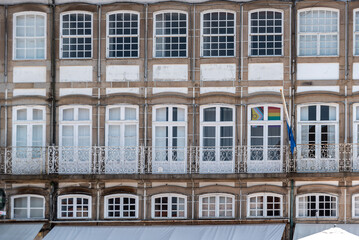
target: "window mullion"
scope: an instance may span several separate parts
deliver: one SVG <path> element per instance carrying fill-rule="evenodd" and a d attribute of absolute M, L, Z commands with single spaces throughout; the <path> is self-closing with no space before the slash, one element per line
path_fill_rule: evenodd
<path fill-rule="evenodd" d="M 30 196 L 27 196 L 27 218 L 30 218 L 30 212 L 31 214 L 30 207 Z"/>

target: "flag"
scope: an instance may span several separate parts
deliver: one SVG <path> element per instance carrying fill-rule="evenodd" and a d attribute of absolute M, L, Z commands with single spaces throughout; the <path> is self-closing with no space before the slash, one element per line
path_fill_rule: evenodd
<path fill-rule="evenodd" d="M 283 103 L 286 119 L 287 126 L 288 138 L 290 145 L 291 152 L 293 155 L 296 144 L 293 133 L 292 128 L 290 124 L 289 116 L 288 113 L 285 100 L 284 94 L 281 88 L 281 92 Z"/>
<path fill-rule="evenodd" d="M 292 155 L 296 146 L 296 141 L 295 143 L 294 136 L 292 130 L 292 129 L 289 125 L 287 120 L 286 123 L 287 121 L 287 126 L 288 136 L 290 144 L 291 151 Z"/>

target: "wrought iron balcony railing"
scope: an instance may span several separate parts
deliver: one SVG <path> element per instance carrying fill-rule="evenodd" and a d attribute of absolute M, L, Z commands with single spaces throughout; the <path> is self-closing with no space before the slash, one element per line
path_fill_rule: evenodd
<path fill-rule="evenodd" d="M 207 174 L 252 173 L 284 173 L 295 172 L 302 173 L 325 172 L 359 172 L 359 144 L 323 144 L 313 145 L 298 145 L 293 155 L 292 155 L 288 146 L 281 147 L 271 146 L 204 147 L 173 147 L 161 148 L 140 146 L 136 147 L 61 147 L 57 146 L 41 147 L 10 147 L 0 149 L 0 173 L 17 175 L 62 174 L 190 174 L 194 173 Z"/>

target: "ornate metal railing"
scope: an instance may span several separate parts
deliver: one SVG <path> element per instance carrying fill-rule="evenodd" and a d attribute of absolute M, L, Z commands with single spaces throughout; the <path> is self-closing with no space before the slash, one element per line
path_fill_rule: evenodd
<path fill-rule="evenodd" d="M 41 174 L 46 174 L 47 163 L 46 158 L 47 160 L 47 148 L 43 147 L 7 147 L 9 148 L 4 148 L 0 150 L 1 158 L 0 162 L 1 166 L 0 169 L 1 173 L 8 174 L 19 175 L 32 174 L 36 175 Z"/>
<path fill-rule="evenodd" d="M 15 175 L 40 174 L 183 174 L 194 173 L 205 174 L 254 173 L 277 173 L 296 172 L 300 173 L 327 172 L 359 172 L 359 144 L 315 144 L 311 145 L 298 145 L 293 155 L 289 147 L 263 146 L 221 147 L 217 148 L 213 147 L 176 147 L 160 148 L 139 146 L 135 147 L 61 147 L 57 146 L 41 147 L 16 147 L 0 148 L 0 174 L 11 174 Z"/>

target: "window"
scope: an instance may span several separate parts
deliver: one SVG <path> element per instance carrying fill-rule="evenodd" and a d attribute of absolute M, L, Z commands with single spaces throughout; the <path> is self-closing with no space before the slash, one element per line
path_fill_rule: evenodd
<path fill-rule="evenodd" d="M 201 37 L 201 55 L 204 57 L 231 57 L 235 56 L 235 13 L 227 11 L 212 11 L 206 12 L 201 15 L 202 20 Z"/>
<path fill-rule="evenodd" d="M 202 161 L 233 161 L 234 132 L 234 107 L 216 106 L 206 106 L 201 108 L 201 145 L 203 149 L 202 152 Z"/>
<path fill-rule="evenodd" d="M 208 194 L 200 196 L 200 218 L 233 218 L 234 216 L 234 197 L 233 195 L 225 194 Z"/>
<path fill-rule="evenodd" d="M 106 112 L 106 157 L 105 164 L 106 172 L 111 173 L 130 173 L 137 172 L 137 161 L 139 153 L 138 152 L 138 106 L 128 105 L 117 105 L 113 106 L 108 106 Z"/>
<path fill-rule="evenodd" d="M 113 194 L 115 195 L 110 195 L 105 197 L 105 218 L 137 218 L 138 216 L 138 197 L 133 195 L 119 194 Z"/>
<path fill-rule="evenodd" d="M 359 168 L 359 161 L 358 163 L 359 155 L 359 115 L 359 104 L 353 104 L 353 143 L 355 144 L 353 149 L 354 155 L 353 168 L 357 171 Z"/>
<path fill-rule="evenodd" d="M 76 146 L 82 147 L 87 146 L 85 147 L 91 146 L 91 120 L 92 110 L 90 106 L 79 106 L 67 107 L 60 107 L 60 134 L 61 132 L 60 145 L 63 146 L 67 146 L 71 147 Z"/>
<path fill-rule="evenodd" d="M 107 58 L 135 58 L 139 57 L 139 14 L 136 12 L 117 12 L 115 13 L 109 13 L 107 16 Z"/>
<path fill-rule="evenodd" d="M 111 106 L 107 107 L 106 127 L 107 137 L 107 146 L 112 147 L 128 147 L 129 149 L 137 146 L 138 139 L 137 135 L 138 123 L 138 106 Z"/>
<path fill-rule="evenodd" d="M 79 219 L 84 218 L 91 218 L 91 198 L 90 196 L 82 195 L 65 195 L 63 196 L 59 196 L 58 199 L 58 218 L 75 218 Z"/>
<path fill-rule="evenodd" d="M 181 12 L 160 12 L 154 14 L 154 55 L 156 57 L 187 57 L 187 13 Z"/>
<path fill-rule="evenodd" d="M 298 133 L 298 143 L 300 144 L 298 148 L 302 157 L 305 158 L 335 158 L 336 153 L 336 149 L 335 144 L 338 143 L 338 111 L 336 105 L 323 105 L 318 104 L 314 105 L 301 106 L 298 108 L 299 112 Z"/>
<path fill-rule="evenodd" d="M 155 106 L 153 109 L 153 125 L 154 147 L 154 161 L 184 161 L 186 152 L 185 150 L 186 144 L 187 108 L 184 106 Z"/>
<path fill-rule="evenodd" d="M 247 216 L 250 217 L 281 217 L 282 215 L 282 196 L 277 194 L 263 193 L 259 193 L 257 194 L 252 194 L 248 196 L 247 205 Z"/>
<path fill-rule="evenodd" d="M 14 14 L 14 18 L 13 31 L 14 35 L 13 46 L 14 51 L 13 55 L 15 60 L 30 60 L 45 59 L 46 55 L 46 13 L 36 12 L 21 12 Z"/>
<path fill-rule="evenodd" d="M 17 158 L 40 158 L 42 155 L 43 147 L 45 146 L 45 142 L 46 112 L 46 108 L 42 106 L 21 106 L 19 107 L 13 107 L 13 146 L 15 146 Z"/>
<path fill-rule="evenodd" d="M 352 196 L 352 218 L 355 218 L 359 217 L 359 194 L 356 194 Z"/>
<path fill-rule="evenodd" d="M 354 27 L 353 25 L 354 33 L 354 40 L 353 38 L 354 46 L 354 55 L 359 55 L 359 10 L 354 10 Z"/>
<path fill-rule="evenodd" d="M 156 195 L 152 197 L 152 217 L 155 218 L 186 218 L 186 211 L 187 197 L 183 195 L 175 194 L 163 194 L 159 195 Z"/>
<path fill-rule="evenodd" d="M 337 197 L 332 195 L 324 194 L 309 194 L 305 195 L 299 196 L 297 198 L 297 217 L 312 217 L 316 218 L 321 217 L 336 217 L 337 215 Z"/>
<path fill-rule="evenodd" d="M 282 131 L 282 118 L 281 120 L 282 111 L 281 107 L 275 105 L 271 106 L 263 105 L 258 106 L 253 106 L 249 108 L 249 132 L 248 130 L 249 138 L 250 152 L 249 156 L 251 161 L 268 161 L 279 160 L 281 159 Z"/>
<path fill-rule="evenodd" d="M 11 203 L 12 207 L 11 216 L 12 219 L 26 219 L 33 218 L 41 219 L 45 218 L 45 203 L 44 198 L 43 196 L 35 195 L 17 195 L 19 196 L 15 196 L 11 197 Z"/>
<path fill-rule="evenodd" d="M 60 120 L 59 124 L 60 132 L 60 167 L 60 172 L 67 171 L 72 171 L 75 173 L 86 173 L 90 170 L 91 148 L 91 141 L 92 133 L 91 135 L 92 125 L 91 118 L 92 112 L 92 108 L 89 106 L 62 106 L 60 109 Z"/>
<path fill-rule="evenodd" d="M 60 19 L 61 17 L 60 42 L 60 48 L 61 52 L 60 54 L 61 58 L 65 59 L 78 58 L 92 58 L 92 13 L 84 12 L 70 12 L 68 13 L 62 13 Z"/>
<path fill-rule="evenodd" d="M 277 11 L 273 10 L 257 10 L 249 13 L 250 18 L 249 21 L 250 25 L 249 30 L 250 52 L 249 50 L 251 56 L 282 56 L 283 28 L 283 16 L 282 12 Z"/>
<path fill-rule="evenodd" d="M 298 17 L 298 56 L 338 56 L 339 22 L 339 11 L 332 9 L 314 8 L 310 9 L 299 10 Z"/>

